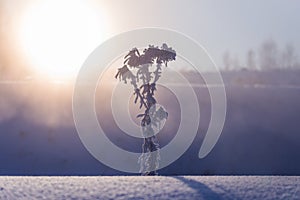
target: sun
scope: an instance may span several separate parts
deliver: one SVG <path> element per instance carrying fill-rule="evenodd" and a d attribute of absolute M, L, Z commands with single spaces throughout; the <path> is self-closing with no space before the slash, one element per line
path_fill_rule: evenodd
<path fill-rule="evenodd" d="M 102 12 L 93 8 L 87 1 L 73 0 L 47 0 L 45 1 L 37 1 L 29 7 L 22 18 L 20 33 L 20 41 L 25 53 L 32 65 L 36 74 L 52 78 L 61 79 L 71 78 L 75 77 L 81 65 L 92 50 L 103 41 L 103 32 L 105 31 L 106 27 Z"/>

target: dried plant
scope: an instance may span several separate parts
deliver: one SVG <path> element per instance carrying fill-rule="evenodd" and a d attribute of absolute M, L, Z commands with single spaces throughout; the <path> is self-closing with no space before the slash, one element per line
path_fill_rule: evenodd
<path fill-rule="evenodd" d="M 150 45 L 141 54 L 137 48 L 133 48 L 124 58 L 124 66 L 118 69 L 118 73 L 114 76 L 126 84 L 129 82 L 133 86 L 135 98 L 134 103 L 139 104 L 139 109 L 144 109 L 144 113 L 138 114 L 136 118 L 141 118 L 141 128 L 144 139 L 144 142 L 142 148 L 142 153 L 139 159 L 140 167 L 140 172 L 144 175 L 152 175 L 157 173 L 156 170 L 158 169 L 160 157 L 159 154 L 159 144 L 154 129 L 160 130 L 162 125 L 162 121 L 167 119 L 168 114 L 162 106 L 158 106 L 155 97 L 156 87 L 156 83 L 161 76 L 162 70 L 162 65 L 167 66 L 168 62 L 175 60 L 176 56 L 176 52 L 165 44 L 163 44 L 160 48 L 156 46 Z"/>

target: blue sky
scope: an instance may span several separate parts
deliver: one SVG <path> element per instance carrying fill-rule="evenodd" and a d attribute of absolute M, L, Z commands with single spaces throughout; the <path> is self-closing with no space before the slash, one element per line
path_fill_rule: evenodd
<path fill-rule="evenodd" d="M 206 47 L 212 57 L 216 60 L 217 64 L 222 65 L 222 56 L 225 50 L 230 51 L 232 55 L 236 55 L 242 62 L 245 54 L 250 48 L 256 50 L 263 41 L 271 38 L 277 42 L 279 46 L 283 48 L 287 42 L 294 45 L 298 51 L 300 44 L 300 39 L 299 35 L 300 31 L 300 16 L 299 11 L 300 5 L 300 1 L 292 0 L 266 0 L 262 1 L 258 0 L 247 1 L 243 0 L 228 0 L 224 1 L 210 0 L 191 0 L 189 1 L 128 1 L 121 3 L 114 2 L 106 5 L 110 10 L 114 10 L 117 16 L 113 17 L 119 26 L 114 29 L 117 34 L 117 32 L 145 26 L 154 26 L 170 28 L 181 32 L 193 38 Z"/>
<path fill-rule="evenodd" d="M 136 0 L 120 1 L 113 0 L 109 1 L 88 0 L 93 6 L 96 11 L 104 13 L 106 26 L 102 29 L 104 38 L 109 38 L 118 33 L 138 28 L 147 27 L 159 27 L 172 29 L 188 35 L 204 46 L 219 66 L 223 65 L 222 57 L 225 51 L 229 51 L 232 56 L 238 58 L 243 65 L 246 52 L 250 49 L 257 51 L 262 42 L 268 39 L 272 39 L 277 42 L 279 48 L 283 48 L 288 43 L 293 44 L 298 53 L 300 48 L 300 37 L 298 36 L 300 32 L 300 16 L 299 12 L 300 6 L 300 1 L 294 0 L 254 0 L 250 1 L 242 0 L 228 0 L 224 1 L 210 0 L 199 0 L 175 1 L 170 0 L 160 1 L 156 0 L 148 1 L 140 1 Z M 22 14 L 27 5 L 39 1 L 31 0 L 25 1 L 15 0 L 11 1 L 5 0 L 0 0 L 1 10 L 4 11 L 0 19 L 1 27 L 2 31 L 6 30 L 6 25 L 13 26 L 11 23 L 19 23 L 16 21 L 11 21 L 6 19 L 17 18 L 22 18 Z"/>

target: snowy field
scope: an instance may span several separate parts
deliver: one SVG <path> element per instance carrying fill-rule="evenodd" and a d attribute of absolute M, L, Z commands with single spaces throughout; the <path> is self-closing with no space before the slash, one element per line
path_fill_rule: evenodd
<path fill-rule="evenodd" d="M 300 199 L 300 176 L 156 176 L 152 177 L 130 176 L 101 176 L 77 177 L 73 176 L 65 177 L 60 176 L 50 177 L 2 176 L 0 179 L 0 199 L 211 199 L 215 200 L 224 199 L 290 199 Z"/>

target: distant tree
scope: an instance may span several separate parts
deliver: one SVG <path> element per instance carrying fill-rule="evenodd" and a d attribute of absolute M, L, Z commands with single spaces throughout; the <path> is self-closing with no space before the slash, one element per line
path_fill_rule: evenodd
<path fill-rule="evenodd" d="M 248 69 L 255 70 L 257 69 L 255 58 L 255 54 L 253 50 L 251 48 L 247 53 L 246 64 L 247 62 L 246 66 Z"/>
<path fill-rule="evenodd" d="M 231 64 L 232 62 L 232 68 L 236 70 L 239 70 L 243 68 L 243 66 L 241 64 L 239 59 L 237 55 L 234 55 L 236 56 L 232 59 Z"/>
<path fill-rule="evenodd" d="M 117 74 L 114 76 L 126 84 L 129 82 L 133 87 L 134 94 L 135 96 L 134 103 L 139 103 L 139 108 L 144 110 L 144 112 L 136 116 L 141 119 L 141 128 L 144 138 L 144 142 L 142 148 L 142 153 L 139 159 L 140 167 L 140 172 L 144 175 L 156 174 L 156 170 L 158 169 L 160 156 L 159 155 L 159 144 L 154 132 L 155 129 L 159 131 L 163 121 L 168 118 L 168 114 L 162 106 L 157 105 L 157 102 L 155 98 L 156 83 L 161 76 L 163 64 L 167 67 L 168 62 L 175 60 L 176 56 L 176 52 L 165 44 L 163 44 L 160 48 L 150 45 L 140 53 L 137 48 L 133 48 L 124 58 L 125 59 L 122 67 L 118 69 Z"/>
<path fill-rule="evenodd" d="M 228 71 L 232 69 L 232 63 L 230 55 L 230 52 L 229 51 L 225 51 L 225 53 L 223 55 L 223 60 L 224 68 L 227 72 Z"/>
<path fill-rule="evenodd" d="M 263 70 L 268 70 L 275 69 L 279 67 L 278 58 L 278 50 L 277 45 L 274 40 L 271 39 L 264 41 L 260 48 L 259 52 L 260 64 L 260 68 Z"/>
<path fill-rule="evenodd" d="M 291 69 L 296 67 L 297 63 L 297 56 L 295 52 L 294 46 L 292 44 L 288 44 L 284 47 L 286 48 L 283 50 L 281 61 L 282 65 L 281 67 L 287 69 Z"/>

